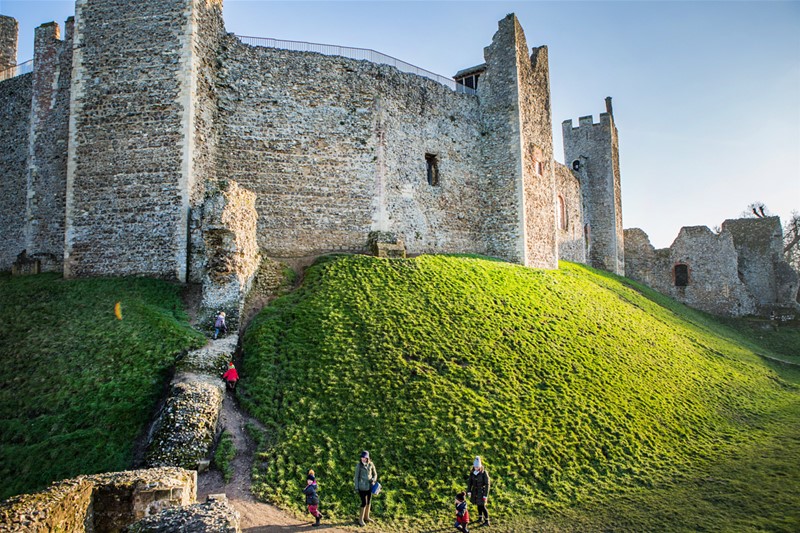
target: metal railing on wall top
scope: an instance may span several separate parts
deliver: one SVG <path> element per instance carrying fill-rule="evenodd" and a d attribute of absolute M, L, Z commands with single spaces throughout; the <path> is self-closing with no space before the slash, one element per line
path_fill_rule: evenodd
<path fill-rule="evenodd" d="M 33 71 L 33 59 L 27 61 L 10 68 L 0 71 L 0 82 L 18 76 L 29 73 Z"/>
<path fill-rule="evenodd" d="M 236 35 L 244 44 L 301 52 L 313 52 L 331 56 L 339 56 L 356 60 L 365 60 L 373 63 L 389 65 L 403 72 L 425 77 L 446 86 L 459 93 L 476 94 L 475 90 L 467 87 L 450 78 L 442 76 L 387 55 L 373 50 L 334 45 L 256 37 Z"/>

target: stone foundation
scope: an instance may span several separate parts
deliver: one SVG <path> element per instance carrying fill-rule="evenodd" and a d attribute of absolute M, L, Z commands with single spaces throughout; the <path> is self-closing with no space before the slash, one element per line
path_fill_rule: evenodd
<path fill-rule="evenodd" d="M 118 532 L 137 520 L 157 514 L 165 509 L 189 505 L 195 502 L 197 485 L 196 472 L 173 468 L 157 468 L 144 470 L 117 472 L 80 477 L 55 483 L 49 488 L 38 493 L 16 496 L 0 504 L 0 532 L 35 531 L 61 531 Z"/>

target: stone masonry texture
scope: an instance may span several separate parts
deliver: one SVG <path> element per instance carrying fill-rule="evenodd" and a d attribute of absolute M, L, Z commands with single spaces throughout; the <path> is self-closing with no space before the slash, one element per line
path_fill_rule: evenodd
<path fill-rule="evenodd" d="M 580 161 L 580 171 L 584 177 L 582 184 L 585 210 L 584 217 L 588 226 L 589 240 L 588 259 L 592 266 L 622 275 L 624 271 L 624 239 L 621 214 L 621 187 L 619 169 L 618 142 L 616 126 L 610 113 L 601 113 L 599 123 L 593 123 L 592 116 L 580 117 L 578 127 L 574 128 L 571 119 L 562 123 L 566 164 L 571 167 L 575 161 Z"/>
<path fill-rule="evenodd" d="M 577 175 L 571 171 L 569 167 L 556 162 L 555 166 L 556 188 L 558 196 L 557 201 L 557 225 L 559 249 L 558 258 L 564 260 L 579 263 L 586 263 L 586 246 L 583 227 L 583 200 L 581 192 L 581 183 Z M 558 214 L 562 204 L 563 202 L 563 213 Z M 560 219 L 563 214 L 565 220 Z"/>
<path fill-rule="evenodd" d="M 0 72 L 10 68 L 16 66 L 17 62 L 18 28 L 18 23 L 14 18 L 2 15 L 0 15 Z"/>
<path fill-rule="evenodd" d="M 63 263 L 67 149 L 69 117 L 69 102 L 72 60 L 72 38 L 74 19 L 70 18 L 66 24 L 65 38 L 61 41 L 60 28 L 54 22 L 36 28 L 35 39 L 33 84 L 29 153 L 27 176 L 27 200 L 25 226 L 26 248 L 29 256 L 40 261 L 43 271 L 54 271 L 61 272 Z"/>
<path fill-rule="evenodd" d="M 27 168 L 32 91 L 32 73 L 0 82 L 0 174 L 3 178 L 3 192 L 0 198 L 0 270 L 9 271 L 14 260 L 25 248 L 25 209 L 27 194 Z"/>
<path fill-rule="evenodd" d="M 79 477 L 54 483 L 47 489 L 38 493 L 17 496 L 0 503 L 0 532 L 35 531 L 119 531 L 136 521 L 159 513 L 166 509 L 190 505 L 196 502 L 197 472 L 176 468 L 156 468 L 143 470 L 116 472 Z"/>

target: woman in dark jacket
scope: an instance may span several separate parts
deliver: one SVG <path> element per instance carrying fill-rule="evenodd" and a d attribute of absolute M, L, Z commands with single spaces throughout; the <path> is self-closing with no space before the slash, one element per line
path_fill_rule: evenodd
<path fill-rule="evenodd" d="M 482 464 L 480 456 L 476 456 L 469 477 L 467 487 L 467 494 L 470 498 L 471 502 L 476 505 L 479 513 L 478 522 L 484 521 L 480 525 L 481 527 L 490 525 L 488 512 L 486 508 L 490 487 L 490 479 L 488 474 Z"/>
<path fill-rule="evenodd" d="M 361 501 L 361 512 L 358 525 L 363 526 L 367 523 L 371 522 L 370 515 L 370 508 L 372 492 L 372 487 L 377 480 L 377 473 L 374 464 L 371 462 L 368 451 L 363 451 L 357 464 L 355 469 L 354 482 L 355 489 L 359 494 Z"/>

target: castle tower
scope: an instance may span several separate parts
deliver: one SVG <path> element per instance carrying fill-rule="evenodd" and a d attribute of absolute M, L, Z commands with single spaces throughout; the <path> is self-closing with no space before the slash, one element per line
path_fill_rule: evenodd
<path fill-rule="evenodd" d="M 0 15 L 0 73 L 17 65 L 18 23 L 14 18 L 2 15 Z"/>
<path fill-rule="evenodd" d="M 134 3 L 115 0 L 77 0 L 67 165 L 64 271 L 66 277 L 101 275 L 144 275 L 186 281 L 189 273 L 190 210 L 202 204 L 205 183 L 212 173 L 214 99 L 206 78 L 213 78 L 217 43 L 222 34 L 221 0 L 142 0 Z"/>
<path fill-rule="evenodd" d="M 551 128 L 549 74 L 547 47 L 534 48 L 529 56 L 524 33 L 516 16 L 511 14 L 499 22 L 492 44 L 484 50 L 486 69 L 478 85 L 486 138 L 483 157 L 495 204 L 492 216 L 487 218 L 485 233 L 492 239 L 491 253 L 507 260 L 538 268 L 557 268 L 556 199 Z"/>
<path fill-rule="evenodd" d="M 614 122 L 610 96 L 606 100 L 606 113 L 600 114 L 600 123 L 594 123 L 592 116 L 579 117 L 579 127 L 573 128 L 572 119 L 562 122 L 565 162 L 580 176 L 584 202 L 584 223 L 588 246 L 587 255 L 591 266 L 609 271 L 624 276 L 624 244 L 622 220 L 618 135 Z"/>

